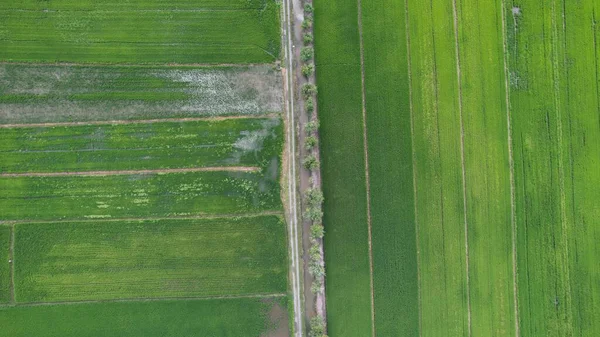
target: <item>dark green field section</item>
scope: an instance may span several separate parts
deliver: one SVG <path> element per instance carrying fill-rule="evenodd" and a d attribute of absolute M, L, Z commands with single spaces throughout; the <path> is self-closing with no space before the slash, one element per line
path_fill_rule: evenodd
<path fill-rule="evenodd" d="M 17 303 L 115 299 L 128 298 L 195 297 L 285 293 L 287 276 L 287 254 L 285 224 L 279 217 L 273 216 L 256 217 L 182 220 L 77 222 L 21 224 L 15 225 L 15 286 Z"/>
<path fill-rule="evenodd" d="M 361 80 L 359 38 L 357 27 L 357 2 L 315 1 L 315 35 L 320 37 L 315 40 L 318 75 L 321 149 L 324 153 L 322 165 L 324 202 L 324 224 L 327 234 L 324 242 L 327 273 L 327 293 L 328 333 L 332 336 L 369 336 L 371 332 L 371 306 L 366 187 L 365 182 L 365 159 L 363 149 L 363 133 L 361 99 Z"/>
<path fill-rule="evenodd" d="M 280 41 L 279 4 L 273 0 L 268 0 L 259 4 L 248 1 L 248 8 L 235 8 L 241 1 L 233 1 L 234 8 L 222 10 L 209 7 L 216 2 L 210 1 L 204 9 L 202 3 L 186 1 L 180 10 L 175 3 L 170 9 L 151 0 L 147 9 L 143 1 L 135 1 L 133 6 L 95 5 L 91 2 L 62 1 L 53 8 L 44 1 L 34 6 L 32 2 L 26 2 L 23 8 L 13 5 L 0 5 L 0 21 L 4 24 L 0 34 L 0 40 L 3 46 L 0 50 L 0 59 L 10 61 L 39 62 L 124 63 L 269 63 L 276 60 L 280 53 Z"/>
<path fill-rule="evenodd" d="M 220 115 L 252 115 L 282 112 L 281 75 L 269 65 L 212 67 L 117 66 L 35 65 L 31 64 L 0 64 L 0 123 L 4 124 L 138 119 L 215 116 Z"/>
<path fill-rule="evenodd" d="M 74 171 L 161 169 L 218 166 L 235 166 L 268 167 L 271 162 L 278 160 L 282 146 L 282 125 L 279 119 L 268 119 L 235 119 L 208 121 L 145 123 L 117 125 L 90 125 L 0 129 L 0 173 L 17 172 L 51 172 Z"/>
<path fill-rule="evenodd" d="M 10 269 L 9 258 L 11 230 L 10 227 L 6 226 L 0 226 L 0 303 L 5 303 L 9 302 L 10 298 Z"/>
<path fill-rule="evenodd" d="M 215 214 L 226 214 L 268 211 L 278 211 L 282 208 L 279 194 L 278 167 L 276 163 L 263 173 L 255 172 L 202 172 L 159 174 L 139 174 L 96 176 L 24 177 L 0 177 L 0 184 L 0 212 L 2 220 L 35 220 L 158 217 L 185 216 Z"/>
<path fill-rule="evenodd" d="M 376 336 L 419 336 L 419 313 L 416 309 L 419 305 L 417 258 L 412 155 L 410 98 L 409 91 L 405 12 L 404 0 L 367 0 L 362 2 L 362 29 L 364 56 L 366 131 L 369 168 L 371 222 L 372 231 L 373 277 L 375 328 Z"/>
<path fill-rule="evenodd" d="M 106 303 L 16 307 L 0 307 L 0 323 L 3 335 L 14 337 L 96 337 L 100 336 L 123 337 L 197 337 L 216 336 L 239 337 L 261 337 L 273 330 L 287 324 L 287 320 L 280 315 L 287 305 L 284 298 L 275 300 L 255 299 L 189 300 L 174 301 Z"/>

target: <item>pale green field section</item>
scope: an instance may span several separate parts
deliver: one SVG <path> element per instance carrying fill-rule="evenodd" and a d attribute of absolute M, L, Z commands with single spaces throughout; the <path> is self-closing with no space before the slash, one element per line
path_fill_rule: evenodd
<path fill-rule="evenodd" d="M 458 85 L 457 65 L 452 2 L 408 0 L 407 4 L 409 25 L 413 128 L 412 132 L 415 170 L 416 219 L 419 239 L 420 301 L 421 336 L 468 336 L 468 323 L 467 266 L 465 240 L 465 224 L 462 169 L 460 92 Z"/>
<path fill-rule="evenodd" d="M 15 286 L 17 303 L 89 300 L 102 300 L 131 298 L 195 297 L 285 293 L 287 277 L 287 254 L 285 224 L 279 217 L 272 216 L 238 218 L 179 220 L 79 222 L 17 224 L 15 235 Z"/>
<path fill-rule="evenodd" d="M 243 213 L 281 210 L 280 189 L 278 178 L 278 167 L 276 163 L 264 172 L 200 172 L 157 174 L 137 174 L 94 176 L 24 177 L 0 177 L 0 184 L 0 212 L 1 220 L 51 220 L 150 217 L 194 216 L 216 214 L 239 214 Z"/>
<path fill-rule="evenodd" d="M 226 167 L 233 166 L 265 167 L 279 158 L 283 141 L 282 122 L 277 118 L 251 119 L 210 120 L 202 121 L 90 125 L 40 127 L 24 127 L 0 129 L 0 173 L 29 172 L 53 172 L 72 171 L 163 169 L 220 166 Z"/>
<path fill-rule="evenodd" d="M 472 336 L 515 336 L 515 315 L 513 265 L 513 232 L 511 210 L 511 190 L 507 117 L 503 39 L 502 11 L 501 2 L 480 2 L 476 0 L 457 0 L 458 35 L 464 142 L 466 198 L 466 218 L 468 229 L 469 284 Z"/>
<path fill-rule="evenodd" d="M 204 7 L 202 1 L 178 1 L 183 4 L 135 1 L 122 6 L 113 1 L 100 5 L 90 1 L 49 1 L 27 1 L 20 5 L 11 1 L 4 1 L 0 6 L 0 20 L 3 24 L 0 35 L 3 47 L 0 51 L 0 59 L 10 61 L 39 62 L 120 63 L 212 63 L 271 63 L 280 57 L 280 38 L 279 3 L 273 0 L 251 1 L 241 8 L 240 1 L 233 1 L 230 5 L 214 7 L 215 1 L 209 0 Z"/>
<path fill-rule="evenodd" d="M 100 336 L 123 337 L 197 337 L 216 336 L 239 337 L 258 337 L 269 336 L 273 331 L 287 327 L 287 319 L 285 311 L 286 303 L 285 297 L 275 299 L 237 299 L 158 301 L 56 305 L 13 307 L 0 307 L 0 324 L 4 335 L 14 337 L 96 337 Z"/>
<path fill-rule="evenodd" d="M 11 231 L 10 227 L 6 226 L 0 226 L 0 303 L 5 303 L 9 302 L 10 298 L 10 272 L 9 255 L 10 249 Z"/>
<path fill-rule="evenodd" d="M 213 67 L 118 66 L 36 65 L 32 64 L 0 64 L 0 124 L 21 123 L 68 122 L 74 121 L 197 117 L 229 115 L 253 115 L 269 113 L 278 113 L 283 110 L 282 83 L 281 74 L 268 65 Z"/>

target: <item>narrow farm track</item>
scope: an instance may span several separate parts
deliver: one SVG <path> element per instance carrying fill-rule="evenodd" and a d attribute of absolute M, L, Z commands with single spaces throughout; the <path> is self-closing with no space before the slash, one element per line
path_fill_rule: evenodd
<path fill-rule="evenodd" d="M 25 219 L 5 221 L 0 221 L 0 225 L 6 225 L 11 226 L 22 223 L 33 224 L 38 224 L 69 223 L 74 221 L 84 223 L 120 222 L 135 221 L 148 221 L 171 220 L 181 220 L 204 219 L 240 218 L 248 218 L 266 216 L 282 216 L 285 214 L 280 211 L 263 211 L 265 212 L 253 213 L 229 214 L 203 215 L 193 216 L 154 217 L 119 218 L 84 219 L 76 220 L 29 220 Z"/>
<path fill-rule="evenodd" d="M 422 337 L 422 296 L 421 281 L 420 250 L 420 233 L 417 201 L 417 176 L 414 134 L 415 134 L 414 119 L 413 94 L 412 81 L 411 53 L 410 32 L 410 26 L 408 1 L 405 0 L 405 17 L 407 49 L 407 62 L 409 89 L 410 128 L 411 132 L 411 141 L 413 145 L 411 149 L 412 166 L 413 178 L 412 176 L 413 184 L 414 212 L 415 220 L 416 249 L 417 263 L 417 278 L 418 298 L 419 336 Z"/>
<path fill-rule="evenodd" d="M 365 179 L 367 216 L 368 238 L 369 259 L 370 277 L 371 312 L 372 336 L 376 337 L 375 322 L 374 283 L 373 276 L 374 272 L 373 267 L 372 229 L 371 201 L 370 192 L 369 158 L 368 153 L 367 119 L 366 104 L 365 79 L 364 52 L 363 34 L 362 15 L 362 5 L 361 0 L 357 0 L 358 6 L 358 27 L 360 46 L 361 79 L 362 111 L 363 142 L 363 146 L 365 166 Z"/>
<path fill-rule="evenodd" d="M 467 306 L 468 336 L 472 336 L 471 310 L 470 287 L 469 254 L 468 231 L 467 206 L 467 192 L 466 181 L 465 158 L 465 147 L 464 138 L 465 140 L 463 113 L 462 90 L 461 70 L 460 63 L 458 20 L 458 15 L 457 11 L 456 0 L 452 0 L 453 12 L 453 20 L 455 44 L 456 66 L 458 90 L 458 99 L 460 130 L 460 143 L 461 161 L 462 183 L 463 204 L 464 224 L 465 256 L 465 265 Z"/>
<path fill-rule="evenodd" d="M 509 70 L 507 41 L 506 30 L 507 26 L 506 21 L 506 15 L 505 0 L 501 0 L 501 19 L 502 25 L 504 77 L 506 108 L 506 113 L 508 138 L 508 148 L 510 172 L 509 171 L 510 181 L 511 225 L 512 231 L 511 235 L 512 245 L 512 258 L 513 280 L 513 294 L 515 325 L 515 336 L 520 336 L 518 301 L 517 253 L 517 240 L 516 235 L 517 231 L 516 224 L 515 185 L 514 168 L 514 158 L 512 144 L 512 135 L 510 101 Z"/>
<path fill-rule="evenodd" d="M 125 299 L 103 300 L 72 301 L 46 302 L 20 303 L 17 304 L 13 303 L 6 305 L 0 305 L 0 308 L 7 307 L 24 307 L 47 306 L 66 305 L 89 304 L 101 303 L 146 302 L 151 302 L 170 301 L 179 300 L 183 301 L 188 300 L 208 300 L 231 299 L 259 299 L 280 298 L 288 295 L 284 293 L 275 293 L 271 294 L 254 294 L 230 296 L 216 296 L 194 297 L 177 297 L 155 298 L 139 298 Z"/>
<path fill-rule="evenodd" d="M 282 19 L 284 54 L 286 63 L 285 78 L 285 97 L 287 108 L 287 143 L 288 147 L 287 152 L 289 157 L 288 164 L 288 187 L 289 217 L 288 221 L 289 225 L 288 235 L 291 254 L 291 270 L 293 301 L 294 327 L 294 332 L 297 337 L 304 337 L 303 330 L 304 326 L 302 310 L 301 295 L 300 266 L 301 260 L 298 245 L 299 245 L 297 203 L 296 197 L 297 193 L 296 178 L 296 132 L 294 108 L 295 92 L 294 86 L 293 55 L 292 45 L 293 37 L 293 25 L 291 9 L 292 7 L 291 0 L 284 0 L 282 8 Z"/>
<path fill-rule="evenodd" d="M 0 129 L 5 128 L 21 128 L 44 127 L 59 127 L 78 126 L 101 125 L 120 125 L 141 124 L 164 123 L 173 122 L 171 123 L 186 122 L 209 121 L 237 120 L 239 119 L 254 119 L 275 118 L 281 115 L 272 112 L 271 114 L 255 115 L 244 115 L 222 116 L 187 118 L 174 118 L 156 119 L 134 120 L 119 120 L 97 121 L 73 122 L 60 122 L 38 123 L 0 124 Z"/>
<path fill-rule="evenodd" d="M 105 171 L 89 171 L 67 172 L 42 172 L 20 173 L 4 173 L 0 174 L 0 177 L 49 177 L 72 176 L 104 176 L 125 175 L 148 174 L 167 174 L 178 173 L 201 172 L 219 172 L 223 171 L 232 172 L 256 172 L 260 171 L 260 167 L 228 167 L 224 166 L 222 167 L 210 167 L 190 168 L 168 169 L 140 170 L 127 170 Z"/>

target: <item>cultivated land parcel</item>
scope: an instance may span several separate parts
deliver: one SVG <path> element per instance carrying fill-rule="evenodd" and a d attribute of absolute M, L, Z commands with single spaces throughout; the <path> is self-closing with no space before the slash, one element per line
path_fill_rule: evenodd
<path fill-rule="evenodd" d="M 323 159 L 324 210 L 329 336 L 596 336 L 600 335 L 600 189 L 600 47 L 598 43 L 600 2 L 592 0 L 570 1 L 383 0 L 369 1 L 315 0 L 315 33 Z"/>
<path fill-rule="evenodd" d="M 185 1 L 32 1 L 0 2 L 0 336 L 41 336 L 286 336 L 288 331 L 287 294 L 287 237 L 280 194 L 280 171 L 283 142 L 281 75 L 272 66 L 280 54 L 279 4 L 271 0 Z"/>

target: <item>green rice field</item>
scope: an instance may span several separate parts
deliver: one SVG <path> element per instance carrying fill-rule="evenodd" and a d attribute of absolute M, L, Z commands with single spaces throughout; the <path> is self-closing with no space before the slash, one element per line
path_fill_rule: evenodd
<path fill-rule="evenodd" d="M 130 0 L 124 1 L 25 0 L 0 2 L 0 337 L 96 337 L 100 336 L 147 337 L 286 337 L 291 331 L 288 297 L 288 238 L 281 193 L 284 135 L 282 74 L 279 68 L 281 43 L 280 2 L 275 0 Z"/>
<path fill-rule="evenodd" d="M 600 3 L 592 0 L 543 2 L 538 0 L 481 2 L 472 0 L 436 1 L 391 0 L 353 3 L 315 0 L 316 59 L 319 90 L 319 112 L 322 123 L 323 179 L 324 183 L 329 336 L 597 336 L 600 332 L 599 224 L 600 135 L 599 28 L 597 24 Z M 339 277 L 339 270 L 354 271 L 354 276 Z M 333 75 L 331 68 L 341 69 Z"/>
<path fill-rule="evenodd" d="M 133 1 L 123 6 L 114 2 L 98 5 L 91 1 L 80 2 L 70 0 L 53 2 L 25 1 L 21 6 L 8 1 L 0 4 L 0 20 L 3 24 L 0 36 L 3 46 L 0 52 L 0 59 L 11 61 L 34 62 L 133 63 L 264 63 L 276 61 L 280 52 L 280 40 L 279 5 L 275 0 L 252 1 L 242 5 L 240 1 L 232 1 L 231 6 L 215 5 L 215 1 L 180 1 L 181 7 L 177 3 Z"/>

